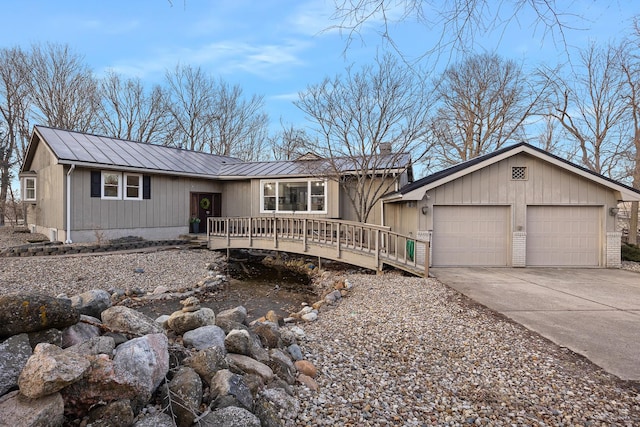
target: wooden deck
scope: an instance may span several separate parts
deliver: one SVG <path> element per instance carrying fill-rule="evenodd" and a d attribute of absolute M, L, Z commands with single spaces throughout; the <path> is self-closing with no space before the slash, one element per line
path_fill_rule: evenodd
<path fill-rule="evenodd" d="M 273 250 L 296 253 L 334 260 L 379 271 L 386 265 L 401 269 L 418 276 L 428 277 L 429 263 L 429 242 L 420 240 L 393 232 L 388 227 L 338 220 L 280 216 L 276 217 L 209 217 L 207 223 L 208 248 L 214 250 L 236 248 Z"/>

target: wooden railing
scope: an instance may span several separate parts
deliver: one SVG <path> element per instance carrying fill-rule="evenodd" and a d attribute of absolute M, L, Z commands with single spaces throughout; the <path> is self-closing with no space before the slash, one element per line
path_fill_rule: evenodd
<path fill-rule="evenodd" d="M 387 227 L 363 223 L 329 219 L 320 219 L 277 216 L 279 217 L 209 217 L 207 223 L 208 246 L 212 249 L 235 248 L 249 248 L 272 249 L 319 256 L 369 268 L 381 270 L 384 263 L 424 277 L 428 277 L 429 259 L 429 242 L 393 232 Z"/>

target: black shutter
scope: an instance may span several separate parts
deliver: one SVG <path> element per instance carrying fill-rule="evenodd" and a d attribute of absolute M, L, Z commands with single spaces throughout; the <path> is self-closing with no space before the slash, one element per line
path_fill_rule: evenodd
<path fill-rule="evenodd" d="M 91 171 L 91 197 L 101 197 L 101 172 L 99 171 Z"/>
<path fill-rule="evenodd" d="M 151 177 L 147 175 L 143 175 L 143 199 L 151 199 Z"/>

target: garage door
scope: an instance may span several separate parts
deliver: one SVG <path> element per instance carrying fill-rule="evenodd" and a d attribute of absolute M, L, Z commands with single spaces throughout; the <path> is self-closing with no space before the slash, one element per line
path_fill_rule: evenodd
<path fill-rule="evenodd" d="M 527 266 L 598 266 L 600 255 L 600 207 L 552 206 L 528 206 L 527 211 L 527 241 L 526 262 Z"/>
<path fill-rule="evenodd" d="M 509 207 L 505 206 L 435 206 L 434 211 L 434 220 L 432 250 L 433 266 L 508 266 L 509 240 Z"/>

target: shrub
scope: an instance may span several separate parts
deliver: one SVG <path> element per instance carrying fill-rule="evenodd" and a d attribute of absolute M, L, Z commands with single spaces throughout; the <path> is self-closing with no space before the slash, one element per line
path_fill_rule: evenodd
<path fill-rule="evenodd" d="M 624 243 L 621 249 L 622 260 L 627 261 L 631 261 L 640 262 L 640 248 L 636 245 L 628 244 Z"/>

